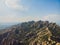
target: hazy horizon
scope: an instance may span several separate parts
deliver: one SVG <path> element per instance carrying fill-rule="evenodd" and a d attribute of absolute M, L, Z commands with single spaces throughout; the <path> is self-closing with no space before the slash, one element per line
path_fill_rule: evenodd
<path fill-rule="evenodd" d="M 36 21 L 41 20 L 45 21 L 46 20 L 52 22 L 60 23 L 59 19 L 60 21 L 60 0 L 0 0 L 0 23 L 17 23 L 22 22 L 35 20 Z"/>

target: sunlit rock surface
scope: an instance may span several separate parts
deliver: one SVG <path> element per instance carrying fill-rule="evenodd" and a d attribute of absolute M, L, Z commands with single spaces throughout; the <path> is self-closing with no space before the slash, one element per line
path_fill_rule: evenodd
<path fill-rule="evenodd" d="M 36 21 L 38 22 L 32 21 L 28 21 L 30 22 L 26 22 L 12 26 L 1 31 L 0 32 L 0 45 L 60 45 L 60 26 L 59 26 L 55 23 L 51 23 L 48 21 Z"/>

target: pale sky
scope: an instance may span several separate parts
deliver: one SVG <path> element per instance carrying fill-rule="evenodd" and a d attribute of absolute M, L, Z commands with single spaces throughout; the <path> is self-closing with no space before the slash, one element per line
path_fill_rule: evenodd
<path fill-rule="evenodd" d="M 1 23 L 5 23 L 10 22 L 8 23 L 12 22 L 10 23 L 17 22 L 22 22 L 36 20 L 34 21 L 43 20 L 45 21 L 46 20 L 53 22 L 55 22 L 60 23 L 60 0 L 0 0 L 0 21 Z"/>

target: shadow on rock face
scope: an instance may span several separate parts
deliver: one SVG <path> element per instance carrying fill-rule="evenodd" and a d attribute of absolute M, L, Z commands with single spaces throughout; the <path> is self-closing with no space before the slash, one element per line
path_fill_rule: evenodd
<path fill-rule="evenodd" d="M 26 44 L 22 43 L 14 41 L 13 45 L 24 45 Z"/>

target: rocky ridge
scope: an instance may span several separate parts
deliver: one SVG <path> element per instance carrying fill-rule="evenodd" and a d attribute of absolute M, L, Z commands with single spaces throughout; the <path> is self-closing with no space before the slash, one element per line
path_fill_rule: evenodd
<path fill-rule="evenodd" d="M 55 23 L 50 23 L 47 21 L 36 21 L 38 22 L 32 21 L 28 21 L 30 22 L 26 22 L 19 24 L 13 26 L 3 30 L 4 31 L 0 31 L 0 45 L 60 45 L 60 26 L 59 26 Z"/>

